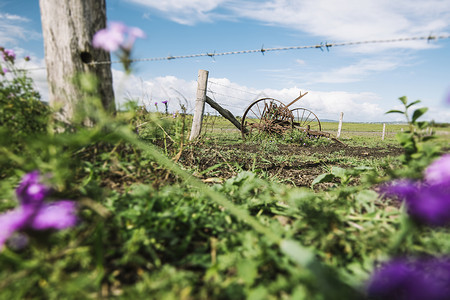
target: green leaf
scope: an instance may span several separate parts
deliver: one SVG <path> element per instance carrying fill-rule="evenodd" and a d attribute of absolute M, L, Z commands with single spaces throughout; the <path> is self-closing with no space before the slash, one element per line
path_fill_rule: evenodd
<path fill-rule="evenodd" d="M 384 114 L 394 113 L 397 113 L 404 114 L 404 112 L 399 110 L 389 110 L 389 111 Z"/>
<path fill-rule="evenodd" d="M 311 189 L 315 184 L 320 183 L 327 182 L 331 182 L 335 177 L 335 175 L 327 173 L 323 174 L 322 174 L 316 177 L 311 184 Z"/>
<path fill-rule="evenodd" d="M 417 122 L 417 127 L 418 125 L 419 129 L 424 129 L 428 127 L 429 123 L 430 122 L 424 121 L 420 122 Z"/>
<path fill-rule="evenodd" d="M 405 96 L 403 96 L 398 99 L 406 106 L 407 104 L 407 97 Z"/>
<path fill-rule="evenodd" d="M 315 261 L 315 256 L 313 252 L 298 243 L 297 241 L 285 239 L 281 241 L 280 246 L 281 251 L 301 266 L 306 267 L 307 267 L 312 263 Z"/>
<path fill-rule="evenodd" d="M 338 167 L 332 167 L 331 172 L 334 176 L 341 178 L 341 179 L 346 176 L 346 169 L 345 169 Z"/>
<path fill-rule="evenodd" d="M 416 123 L 415 122 L 417 119 L 428 111 L 428 108 L 426 107 L 422 108 L 421 108 L 414 111 L 412 118 L 412 123 Z"/>
<path fill-rule="evenodd" d="M 413 135 L 410 133 L 405 133 L 399 132 L 401 133 L 397 133 L 396 138 L 399 143 L 403 145 L 409 143 L 413 141 Z"/>
<path fill-rule="evenodd" d="M 254 260 L 246 260 L 245 262 L 239 263 L 237 267 L 239 276 L 247 285 L 251 286 L 254 282 L 256 278 L 258 275 L 258 262 Z"/>
<path fill-rule="evenodd" d="M 421 100 L 417 100 L 407 105 L 406 108 L 408 108 L 416 104 L 421 102 Z"/>
<path fill-rule="evenodd" d="M 378 193 L 372 190 L 362 190 L 356 194 L 356 200 L 359 202 L 365 203 L 374 202 L 378 197 Z"/>

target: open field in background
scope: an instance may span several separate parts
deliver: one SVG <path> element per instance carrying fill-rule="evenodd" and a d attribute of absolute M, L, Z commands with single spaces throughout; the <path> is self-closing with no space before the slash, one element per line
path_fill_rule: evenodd
<path fill-rule="evenodd" d="M 385 139 L 382 140 L 383 123 L 363 123 L 343 122 L 341 132 L 340 140 L 349 145 L 369 146 L 398 145 L 395 135 L 403 130 L 408 130 L 408 124 L 386 124 Z M 220 140 L 229 142 L 242 140 L 241 132 L 236 127 L 223 117 L 217 116 L 205 115 L 203 122 L 202 133 L 205 137 L 212 139 L 216 138 Z M 450 148 L 450 126 L 433 128 L 437 137 L 436 141 L 444 147 Z M 330 133 L 332 137 L 336 137 L 338 129 L 338 122 L 321 122 L 322 131 Z M 187 120 L 190 127 L 191 116 L 187 116 Z"/>
<path fill-rule="evenodd" d="M 398 163 L 398 158 L 403 152 L 395 136 L 401 130 L 407 130 L 408 126 L 404 124 L 386 124 L 386 133 L 384 141 L 382 135 L 383 124 L 353 123 L 343 123 L 340 140 L 343 144 L 322 137 L 317 139 L 305 139 L 301 142 L 293 143 L 281 137 L 252 141 L 243 141 L 240 130 L 223 117 L 206 115 L 203 120 L 202 134 L 200 140 L 184 149 L 180 161 L 185 167 L 192 170 L 197 177 L 213 182 L 219 182 L 233 177 L 243 171 L 249 171 L 261 174 L 266 178 L 291 185 L 309 187 L 314 179 L 319 175 L 327 172 L 333 167 L 351 168 L 361 166 L 368 166 L 381 170 L 386 160 L 390 160 L 394 165 Z M 450 149 L 450 128 L 438 128 L 438 133 L 434 143 L 440 144 L 446 152 Z M 337 135 L 338 122 L 322 122 L 323 131 L 330 133 L 333 138 Z M 187 115 L 185 120 L 188 138 L 193 116 Z M 166 116 L 164 120 L 177 120 L 172 116 Z"/>

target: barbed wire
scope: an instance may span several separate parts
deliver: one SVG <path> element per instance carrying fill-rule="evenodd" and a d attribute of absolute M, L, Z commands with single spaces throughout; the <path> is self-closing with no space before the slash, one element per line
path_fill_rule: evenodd
<path fill-rule="evenodd" d="M 217 56 L 237 55 L 241 54 L 260 53 L 265 54 L 263 53 L 269 52 L 293 50 L 310 49 L 319 49 L 323 51 L 324 49 L 328 50 L 333 47 L 352 46 L 363 45 L 367 44 L 390 43 L 425 40 L 429 42 L 433 40 L 446 39 L 450 39 L 450 35 L 436 35 L 438 36 L 428 35 L 430 36 L 407 37 L 403 38 L 387 39 L 373 40 L 349 42 L 333 43 L 329 43 L 327 42 L 314 45 L 295 46 L 268 48 L 261 47 L 260 49 L 244 50 L 231 51 L 227 52 L 213 52 L 174 56 L 171 55 L 164 57 L 143 58 L 137 59 L 130 59 L 129 62 L 145 62 L 192 58 L 205 57 L 209 57 L 213 58 Z M 92 62 L 89 64 L 108 64 L 121 63 L 120 59 L 113 61 L 106 61 Z"/>
<path fill-rule="evenodd" d="M 332 43 L 327 42 L 314 45 L 291 46 L 283 47 L 267 48 L 261 47 L 260 49 L 242 50 L 223 52 L 213 52 L 184 55 L 159 57 L 145 58 L 130 59 L 126 62 L 140 62 L 167 61 L 178 59 L 183 59 L 205 57 L 209 57 L 213 58 L 217 56 L 239 55 L 243 54 L 260 53 L 265 54 L 266 52 L 287 51 L 291 50 L 314 49 L 319 49 L 323 52 L 325 48 L 328 52 L 331 47 L 354 46 L 372 44 L 393 43 L 413 41 L 425 41 L 429 42 L 435 40 L 446 39 L 450 39 L 450 35 L 431 35 L 427 36 L 423 36 L 388 39 L 371 40 L 350 42 Z M 124 62 L 120 60 L 113 60 L 111 61 L 96 61 L 88 63 L 91 65 L 114 64 Z M 45 69 L 45 67 L 36 67 L 38 68 L 20 69 L 20 71 L 32 71 Z"/>

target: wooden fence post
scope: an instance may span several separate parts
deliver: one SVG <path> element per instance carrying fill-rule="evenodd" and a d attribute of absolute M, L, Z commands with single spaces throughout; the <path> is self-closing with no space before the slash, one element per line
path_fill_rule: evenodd
<path fill-rule="evenodd" d="M 201 132 L 202 122 L 206 97 L 208 76 L 209 72 L 205 70 L 199 70 L 198 75 L 198 79 L 197 81 L 198 85 L 197 89 L 195 107 L 192 126 L 190 135 L 189 140 L 193 140 L 199 136 Z"/>
<path fill-rule="evenodd" d="M 384 142 L 385 136 L 386 125 L 384 122 L 383 124 L 382 139 Z"/>
<path fill-rule="evenodd" d="M 88 72 L 96 75 L 98 82 L 98 91 L 104 108 L 111 113 L 115 113 L 115 105 L 110 64 L 95 65 L 87 64 L 92 61 L 110 61 L 110 53 L 100 49 L 94 49 L 91 42 L 94 35 L 97 31 L 106 27 L 106 0 L 39 0 L 40 5 L 45 54 L 45 58 L 49 88 L 49 101 L 50 105 L 60 110 L 60 117 L 63 121 L 70 122 L 74 116 L 75 108 L 83 97 L 78 85 L 74 83 L 75 75 Z"/>
<path fill-rule="evenodd" d="M 341 134 L 342 125 L 343 117 L 344 113 L 342 112 L 341 111 L 340 116 L 338 128 L 338 130 L 336 138 L 339 138 Z"/>

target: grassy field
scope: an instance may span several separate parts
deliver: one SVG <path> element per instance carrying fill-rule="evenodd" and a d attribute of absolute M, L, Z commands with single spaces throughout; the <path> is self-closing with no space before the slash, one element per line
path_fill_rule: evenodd
<path fill-rule="evenodd" d="M 256 299 L 366 299 L 369 295 L 366 288 L 380 263 L 399 256 L 414 260 L 421 257 L 440 257 L 450 253 L 450 233 L 447 229 L 413 225 L 398 199 L 383 197 L 379 187 L 396 178 L 409 177 L 419 179 L 424 169 L 435 156 L 431 147 L 416 160 L 402 161 L 399 156 L 406 153 L 393 136 L 402 128 L 388 125 L 388 136 L 381 142 L 381 124 L 344 124 L 341 139 L 345 145 L 326 138 L 297 137 L 296 142 L 280 138 L 244 141 L 238 129 L 222 118 L 206 116 L 204 130 L 199 140 L 188 142 L 191 116 L 130 113 L 116 118 L 108 118 L 89 128 L 81 126 L 62 133 L 32 133 L 18 145 L 0 147 L 5 159 L 1 159 L 0 210 L 4 219 L 18 205 L 16 197 L 21 176 L 37 169 L 54 194 L 51 199 L 70 199 L 78 204 L 77 225 L 70 229 L 48 231 L 24 230 L 5 244 L 5 248 L 0 254 L 0 299 Z M 450 136 L 443 134 L 431 143 L 448 146 Z M 333 133 L 338 125 L 334 123 L 324 123 L 324 129 Z M 8 145 L 8 131 L 0 131 L 1 141 Z M 19 243 L 21 237 L 26 237 L 26 243 Z"/>
<path fill-rule="evenodd" d="M 381 146 L 384 144 L 389 145 L 393 145 L 397 143 L 395 136 L 398 132 L 406 131 L 409 128 L 407 124 L 386 124 L 385 137 L 384 142 L 382 139 L 383 124 L 379 123 L 349 123 L 343 122 L 340 139 L 343 141 L 352 145 L 368 145 Z M 224 118 L 219 116 L 210 116 L 206 115 L 204 119 L 202 132 L 205 137 L 212 139 L 216 138 L 230 142 L 234 141 L 238 141 L 242 139 L 241 132 L 230 122 Z M 437 140 L 442 146 L 450 148 L 450 126 L 440 127 L 430 128 L 429 131 L 434 130 L 436 133 Z M 322 131 L 330 133 L 334 138 L 337 134 L 338 128 L 338 122 L 321 122 Z M 190 121 L 192 117 L 190 115 L 187 119 L 188 125 L 190 129 Z"/>

